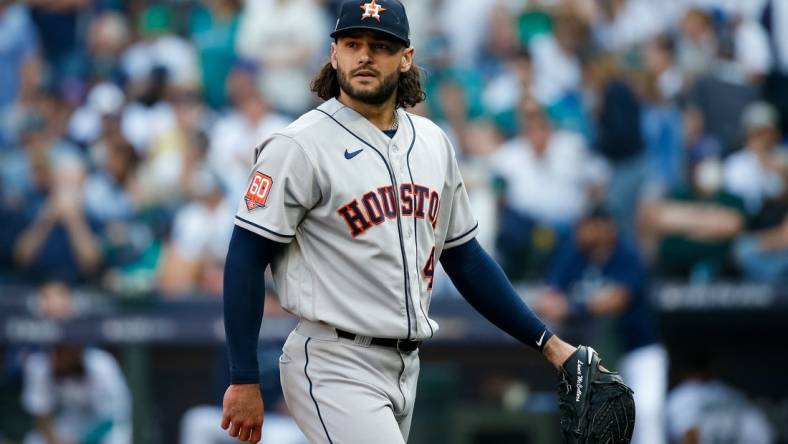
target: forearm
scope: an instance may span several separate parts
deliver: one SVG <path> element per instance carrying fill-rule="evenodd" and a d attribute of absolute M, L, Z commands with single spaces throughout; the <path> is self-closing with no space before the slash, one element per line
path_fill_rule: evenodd
<path fill-rule="evenodd" d="M 54 224 L 51 221 L 39 219 L 28 229 L 21 234 L 14 247 L 14 256 L 17 263 L 24 266 L 29 265 L 34 259 L 52 229 Z"/>
<path fill-rule="evenodd" d="M 465 244 L 445 251 L 440 260 L 450 278 L 462 295 L 476 310 L 497 327 L 525 344 L 542 351 L 552 334 L 516 292 L 500 267 L 483 249 L 475 239 Z"/>
<path fill-rule="evenodd" d="M 683 234 L 701 240 L 710 240 L 725 239 L 733 237 L 742 229 L 743 221 L 740 215 L 734 211 L 723 207 L 677 203 L 666 203 L 659 206 L 658 211 L 654 212 L 655 222 L 660 232 L 675 234 Z"/>
<path fill-rule="evenodd" d="M 64 221 L 68 235 L 70 244 L 74 250 L 78 265 L 82 271 L 88 273 L 96 270 L 101 262 L 101 254 L 98 242 L 87 223 L 81 216 L 68 217 Z"/>
<path fill-rule="evenodd" d="M 224 321 L 227 344 L 230 360 L 231 384 L 244 384 L 259 383 L 259 374 L 257 358 L 258 337 L 263 315 L 264 299 L 264 272 L 274 254 L 274 243 L 246 230 L 235 226 L 231 240 L 224 269 Z"/>

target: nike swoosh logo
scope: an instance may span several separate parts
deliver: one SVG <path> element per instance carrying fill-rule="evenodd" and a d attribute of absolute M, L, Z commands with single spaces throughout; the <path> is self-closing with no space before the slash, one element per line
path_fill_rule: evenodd
<path fill-rule="evenodd" d="M 360 149 L 356 151 L 352 152 L 348 152 L 347 149 L 346 149 L 344 153 L 344 157 L 349 160 L 350 159 L 351 159 L 363 151 L 363 149 Z"/>
<path fill-rule="evenodd" d="M 542 334 L 538 341 L 536 341 L 536 345 L 541 347 L 542 345 L 543 340 L 546 333 L 546 329 Z"/>

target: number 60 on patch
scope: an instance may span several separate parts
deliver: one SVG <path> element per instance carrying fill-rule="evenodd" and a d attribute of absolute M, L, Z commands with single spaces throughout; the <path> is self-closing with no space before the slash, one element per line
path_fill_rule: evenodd
<path fill-rule="evenodd" d="M 255 172 L 244 198 L 245 198 L 247 209 L 251 211 L 256 208 L 264 207 L 266 203 L 273 181 L 271 177 L 259 172 Z"/>

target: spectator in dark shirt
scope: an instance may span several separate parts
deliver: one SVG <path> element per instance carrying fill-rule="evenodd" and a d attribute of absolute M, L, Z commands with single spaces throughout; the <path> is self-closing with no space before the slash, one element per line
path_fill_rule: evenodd
<path fill-rule="evenodd" d="M 98 270 L 103 260 L 98 237 L 99 224 L 88 217 L 84 209 L 82 199 L 82 186 L 85 176 L 85 169 L 81 159 L 74 157 L 64 157 L 57 160 L 57 166 L 45 194 L 39 198 L 45 201 L 16 241 L 14 251 L 16 264 L 26 275 L 28 279 L 35 282 L 56 279 L 69 283 L 77 282 L 93 276 Z"/>
<path fill-rule="evenodd" d="M 634 217 L 637 201 L 647 170 L 644 155 L 645 146 L 641 130 L 641 104 L 631 87 L 625 82 L 617 66 L 617 61 L 612 54 L 600 54 L 589 58 L 586 63 L 584 76 L 587 87 L 597 95 L 593 112 L 596 126 L 596 139 L 594 145 L 595 150 L 610 163 L 612 171 L 605 204 L 614 217 L 623 237 L 630 239 L 635 238 Z"/>
<path fill-rule="evenodd" d="M 733 59 L 734 55 L 734 50 L 731 42 L 723 40 L 718 51 L 718 58 L 706 75 L 702 76 L 693 84 L 688 92 L 688 103 L 692 106 L 697 107 L 703 114 L 706 127 L 710 134 L 720 142 L 726 154 L 739 149 L 744 136 L 741 128 L 738 124 L 741 120 L 742 114 L 746 106 L 758 98 L 758 88 L 749 82 L 745 72 Z"/>
<path fill-rule="evenodd" d="M 663 347 L 657 342 L 655 318 L 649 301 L 646 268 L 634 248 L 619 236 L 617 227 L 610 214 L 602 208 L 595 208 L 576 225 L 574 244 L 561 252 L 548 276 L 549 289 L 542 294 L 535 307 L 545 320 L 561 322 L 567 319 L 598 318 L 613 318 L 616 329 L 615 337 L 620 339 L 623 353 L 619 366 L 624 378 L 635 392 L 635 400 L 638 412 L 633 443 L 664 443 L 663 416 L 664 399 L 667 387 L 667 356 Z"/>
<path fill-rule="evenodd" d="M 89 0 L 25 0 L 31 11 L 32 20 L 38 30 L 42 48 L 48 64 L 47 79 L 52 86 L 58 87 L 71 99 L 78 100 L 84 86 L 83 77 L 86 73 L 87 61 L 80 22 L 87 10 Z"/>

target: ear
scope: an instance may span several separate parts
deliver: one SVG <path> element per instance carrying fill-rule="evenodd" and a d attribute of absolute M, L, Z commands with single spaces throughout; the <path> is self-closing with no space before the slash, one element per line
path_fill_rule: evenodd
<path fill-rule="evenodd" d="M 403 51 L 402 57 L 400 63 L 400 72 L 406 72 L 410 70 L 413 64 L 413 56 L 415 51 L 413 47 L 407 48 Z"/>
<path fill-rule="evenodd" d="M 336 42 L 332 42 L 331 44 L 330 51 L 330 62 L 332 66 L 335 70 L 338 69 L 338 64 L 336 55 L 337 53 L 337 46 Z"/>

